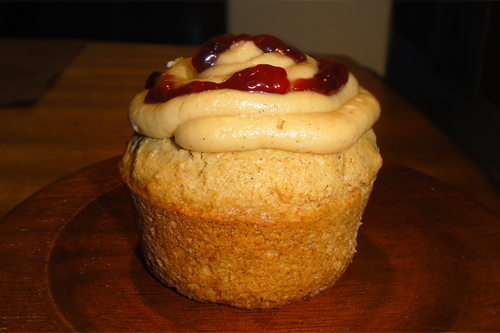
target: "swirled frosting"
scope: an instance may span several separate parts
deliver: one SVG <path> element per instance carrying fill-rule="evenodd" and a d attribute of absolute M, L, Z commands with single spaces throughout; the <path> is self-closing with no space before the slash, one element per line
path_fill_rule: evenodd
<path fill-rule="evenodd" d="M 191 58 L 180 58 L 169 63 L 165 72 L 151 75 L 145 89 L 132 100 L 129 111 L 129 119 L 135 131 L 147 136 L 160 139 L 175 137 L 175 142 L 185 149 L 202 152 L 217 152 L 249 150 L 263 148 L 281 149 L 295 152 L 336 153 L 349 147 L 371 128 L 380 115 L 379 105 L 374 96 L 358 85 L 356 78 L 342 65 L 332 60 L 317 60 L 270 36 L 227 35 L 209 41 Z"/>

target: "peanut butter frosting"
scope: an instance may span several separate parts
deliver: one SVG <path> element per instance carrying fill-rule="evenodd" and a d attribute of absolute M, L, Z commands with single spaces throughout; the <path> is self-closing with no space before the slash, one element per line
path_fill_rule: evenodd
<path fill-rule="evenodd" d="M 358 85 L 356 78 L 346 70 L 345 82 L 341 81 L 342 71 L 335 70 L 333 75 L 325 76 L 323 68 L 327 66 L 344 66 L 333 62 L 321 62 L 295 49 L 270 36 L 225 35 L 225 41 L 231 41 L 224 49 L 216 39 L 208 42 L 200 49 L 205 51 L 204 57 L 181 58 L 168 63 L 166 71 L 153 77 L 147 89 L 135 96 L 130 105 L 129 118 L 135 131 L 146 136 L 157 139 L 174 138 L 176 143 L 184 149 L 200 152 L 215 152 L 242 151 L 264 148 L 324 154 L 336 153 L 350 147 L 370 129 L 380 116 L 380 107 L 373 95 Z M 332 82 L 331 90 L 323 91 L 310 86 L 302 87 L 307 80 L 316 80 L 317 85 Z"/>

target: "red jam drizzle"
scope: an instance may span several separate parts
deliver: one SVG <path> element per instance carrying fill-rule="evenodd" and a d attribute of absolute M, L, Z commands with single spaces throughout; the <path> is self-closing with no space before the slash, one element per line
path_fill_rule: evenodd
<path fill-rule="evenodd" d="M 171 75 L 165 74 L 148 79 L 148 81 L 156 80 L 154 86 L 150 88 L 144 102 L 152 104 L 161 103 L 179 96 L 206 91 L 228 88 L 243 91 L 253 91 L 280 94 L 286 94 L 290 89 L 290 85 L 285 69 L 265 64 L 261 64 L 254 67 L 248 68 L 235 73 L 228 79 L 220 83 L 208 81 L 193 81 L 183 86 L 176 87 Z M 157 74 L 153 73 L 152 76 Z"/>
<path fill-rule="evenodd" d="M 327 95 L 333 95 L 339 91 L 347 82 L 349 77 L 349 73 L 347 67 L 340 63 L 339 63 L 332 59 L 320 59 L 319 61 L 318 71 L 313 78 L 307 79 L 296 79 L 291 88 L 292 91 L 311 91 Z"/>
<path fill-rule="evenodd" d="M 306 55 L 294 47 L 285 43 L 276 37 L 268 35 L 260 35 L 254 36 L 247 34 L 236 35 L 228 34 L 213 37 L 203 44 L 193 57 L 192 62 L 194 69 L 199 73 L 213 66 L 216 62 L 219 55 L 228 50 L 233 45 L 242 41 L 253 41 L 256 46 L 265 53 L 277 52 L 289 57 L 297 63 L 300 63 L 306 61 Z"/>
<path fill-rule="evenodd" d="M 319 63 L 318 71 L 314 77 L 309 79 L 299 79 L 290 84 L 285 69 L 269 65 L 261 64 L 235 73 L 228 79 L 220 83 L 205 81 L 193 81 L 183 86 L 176 86 L 173 76 L 159 72 L 152 73 L 146 81 L 146 89 L 149 89 L 144 102 L 150 104 L 163 103 L 173 98 L 187 94 L 219 89 L 233 89 L 242 91 L 284 94 L 290 91 L 311 91 L 327 95 L 332 95 L 338 92 L 348 81 L 349 73 L 345 66 L 331 59 L 321 59 Z M 306 55 L 275 37 L 267 35 L 252 36 L 248 35 L 223 35 L 214 37 L 202 46 L 192 59 L 192 63 L 196 71 L 200 72 L 214 65 L 219 55 L 227 50 L 234 44 L 238 42 L 251 40 L 264 52 L 278 52 L 292 58 L 297 64 L 306 61 Z"/>

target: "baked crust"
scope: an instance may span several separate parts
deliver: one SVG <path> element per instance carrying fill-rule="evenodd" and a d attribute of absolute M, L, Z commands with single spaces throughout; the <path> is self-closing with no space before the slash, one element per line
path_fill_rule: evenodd
<path fill-rule="evenodd" d="M 355 254 L 357 232 L 377 174 L 382 162 L 375 143 L 375 136 L 370 129 L 355 145 L 340 153 L 326 155 L 288 152 L 279 150 L 263 150 L 221 153 L 198 153 L 185 150 L 175 145 L 172 139 L 157 140 L 135 134 L 131 140 L 120 165 L 122 176 L 137 210 L 137 224 L 140 236 L 140 244 L 148 269 L 162 282 L 190 298 L 203 302 L 215 302 L 241 308 L 277 308 L 298 300 L 310 297 L 332 286 L 344 272 Z"/>

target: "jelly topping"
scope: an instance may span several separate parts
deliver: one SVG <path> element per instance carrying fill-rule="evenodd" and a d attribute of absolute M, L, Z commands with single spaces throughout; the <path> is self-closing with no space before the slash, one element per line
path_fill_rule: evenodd
<path fill-rule="evenodd" d="M 319 62 L 318 71 L 313 78 L 307 79 L 298 79 L 293 83 L 292 88 L 293 91 L 311 91 L 328 95 L 332 95 L 339 91 L 347 82 L 349 77 L 349 71 L 344 65 L 331 59 L 322 59 L 318 61 Z"/>
<path fill-rule="evenodd" d="M 311 91 L 327 95 L 333 95 L 347 83 L 350 74 L 344 65 L 329 59 L 324 59 L 319 62 L 318 71 L 314 77 L 309 79 L 299 79 L 291 84 L 288 80 L 286 71 L 282 68 L 263 64 L 248 68 L 235 73 L 221 84 L 207 81 L 192 81 L 180 87 L 173 76 L 159 72 L 154 72 L 148 77 L 145 87 L 149 90 L 144 103 L 151 104 L 163 103 L 173 98 L 187 94 L 225 88 L 238 90 L 280 94 L 288 93 L 290 86 L 292 91 Z M 233 45 L 242 41 L 251 41 L 264 53 L 276 52 L 290 58 L 296 63 L 301 63 L 307 61 L 307 56 L 296 48 L 285 43 L 276 37 L 268 35 L 260 35 L 254 36 L 246 34 L 236 35 L 229 34 L 214 37 L 204 44 L 192 58 L 191 63 L 195 71 L 199 73 L 215 65 L 219 55 L 225 52 Z"/>
<path fill-rule="evenodd" d="M 247 34 L 236 35 L 228 34 L 226 35 L 215 36 L 201 46 L 197 53 L 193 56 L 192 61 L 193 66 L 198 73 L 202 72 L 215 64 L 219 55 L 229 49 L 233 45 L 242 41 L 253 41 L 256 46 L 265 53 L 277 52 L 289 57 L 297 63 L 306 61 L 306 55 L 294 47 L 285 43 L 276 37 L 268 35 L 260 35 L 254 36 Z"/>
<path fill-rule="evenodd" d="M 292 84 L 288 81 L 286 72 L 283 68 L 262 64 L 239 71 L 235 73 L 229 78 L 221 83 L 205 81 L 194 81 L 182 86 L 177 86 L 173 76 L 159 72 L 153 72 L 148 78 L 146 82 L 146 87 L 149 91 L 145 99 L 145 103 L 150 104 L 163 103 L 173 98 L 187 94 L 226 88 L 244 91 L 250 91 L 280 94 L 284 94 L 290 91 L 310 91 L 320 93 L 326 95 L 332 95 L 338 92 L 347 82 L 349 78 L 349 73 L 347 68 L 342 64 L 331 59 L 320 59 L 318 66 L 318 71 L 313 78 L 305 79 L 298 79 Z M 273 48 L 279 43 L 272 44 L 268 47 Z M 217 45 L 214 49 L 219 49 Z"/>
<path fill-rule="evenodd" d="M 156 71 L 152 73 L 151 73 L 147 79 L 145 85 L 145 89 L 150 89 L 154 87 L 157 82 L 157 79 L 164 74 L 164 73 L 160 71 Z"/>
<path fill-rule="evenodd" d="M 254 91 L 279 94 L 286 94 L 289 90 L 289 83 L 285 69 L 265 64 L 261 64 L 256 66 L 239 71 L 235 73 L 229 78 L 221 83 L 217 83 L 209 81 L 192 81 L 185 85 L 177 87 L 172 75 L 165 74 L 159 75 L 155 72 L 149 76 L 146 85 L 146 89 L 154 82 L 145 99 L 145 103 L 149 103 L 153 104 L 166 102 L 166 101 L 176 97 L 192 93 L 197 93 L 205 91 L 228 88 L 243 91 Z"/>
<path fill-rule="evenodd" d="M 162 103 L 179 96 L 199 92 L 211 90 L 228 88 L 243 91 L 255 91 L 269 93 L 284 94 L 289 91 L 290 84 L 286 75 L 286 71 L 282 68 L 262 64 L 235 73 L 228 79 L 221 83 L 217 83 L 206 81 L 193 81 L 183 86 L 177 87 L 171 75 L 155 72 L 151 74 L 146 83 L 146 89 L 150 89 L 145 99 L 145 103 L 151 104 Z M 332 95 L 339 91 L 347 82 L 349 77 L 348 69 L 342 64 L 330 59 L 324 59 L 319 62 L 319 70 L 312 79 L 297 79 L 291 86 L 291 91 L 311 91 L 327 95 Z"/>
<path fill-rule="evenodd" d="M 271 36 L 225 35 L 216 37 L 205 43 L 193 58 L 180 58 L 169 62 L 165 71 L 152 73 L 146 82 L 146 90 L 136 95 L 129 107 L 129 118 L 135 131 L 151 138 L 160 139 L 173 138 L 180 147 L 191 151 L 212 152 L 240 151 L 265 148 L 322 154 L 336 153 L 353 145 L 374 123 L 380 115 L 380 107 L 374 96 L 360 87 L 356 79 L 344 65 L 329 59 L 315 59 Z"/>

